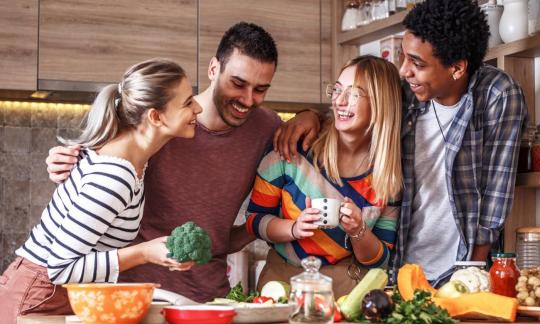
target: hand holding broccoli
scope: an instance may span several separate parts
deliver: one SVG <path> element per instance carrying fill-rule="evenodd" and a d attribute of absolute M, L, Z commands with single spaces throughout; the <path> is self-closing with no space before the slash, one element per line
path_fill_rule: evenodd
<path fill-rule="evenodd" d="M 169 257 L 175 259 L 179 262 L 193 261 L 199 264 L 206 264 L 212 258 L 211 249 L 211 245 L 212 243 L 210 238 L 206 231 L 194 223 L 189 221 L 173 230 L 170 236 L 167 238 L 166 245 L 169 251 Z"/>

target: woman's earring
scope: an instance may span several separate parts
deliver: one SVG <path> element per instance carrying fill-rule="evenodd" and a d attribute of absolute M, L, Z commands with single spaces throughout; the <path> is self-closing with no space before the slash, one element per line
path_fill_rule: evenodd
<path fill-rule="evenodd" d="M 452 77 L 454 81 L 458 80 L 458 76 L 457 78 L 455 74 L 452 74 Z"/>

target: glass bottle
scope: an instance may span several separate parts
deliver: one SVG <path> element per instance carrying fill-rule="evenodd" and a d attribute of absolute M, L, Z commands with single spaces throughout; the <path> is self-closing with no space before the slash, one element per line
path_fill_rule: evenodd
<path fill-rule="evenodd" d="M 356 18 L 356 24 L 358 27 L 367 25 L 372 22 L 371 11 L 371 3 L 365 0 L 360 0 L 360 4 L 358 10 Z"/>
<path fill-rule="evenodd" d="M 356 18 L 359 5 L 357 0 L 350 0 L 348 3 L 342 19 L 342 23 L 341 27 L 342 31 L 344 31 L 351 30 L 356 28 Z"/>
<path fill-rule="evenodd" d="M 532 145 L 534 133 L 533 132 L 534 130 L 527 128 L 523 134 L 521 139 L 519 151 L 518 156 L 518 162 L 517 173 L 523 173 L 530 172 L 532 169 Z"/>
<path fill-rule="evenodd" d="M 536 131 L 535 133 L 534 140 L 532 143 L 531 153 L 532 171 L 536 172 L 540 172 L 540 132 Z"/>
<path fill-rule="evenodd" d="M 291 278 L 291 291 L 289 299 L 289 304 L 293 305 L 289 318 L 289 323 L 299 324 L 302 323 L 333 323 L 334 301 L 331 278 L 321 274 L 319 271 L 321 261 L 313 255 L 303 259 L 301 263 L 305 272 Z"/>
<path fill-rule="evenodd" d="M 505 296 L 515 298 L 517 294 L 515 286 L 516 286 L 518 279 L 520 275 L 515 263 L 516 255 L 515 253 L 502 253 L 498 252 L 492 254 L 492 258 L 493 264 L 489 271 L 491 283 L 491 292 Z"/>
<path fill-rule="evenodd" d="M 397 10 L 396 6 L 397 6 L 396 0 L 387 0 L 387 10 L 389 15 L 391 15 L 395 14 Z"/>
<path fill-rule="evenodd" d="M 411 9 L 415 6 L 416 2 L 415 0 L 407 0 L 407 3 L 406 8 L 410 10 Z"/>
<path fill-rule="evenodd" d="M 407 9 L 407 0 L 396 0 L 396 10 L 398 11 L 402 11 Z"/>

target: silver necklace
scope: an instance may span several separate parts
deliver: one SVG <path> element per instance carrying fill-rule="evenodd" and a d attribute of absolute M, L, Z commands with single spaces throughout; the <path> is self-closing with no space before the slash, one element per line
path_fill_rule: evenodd
<path fill-rule="evenodd" d="M 437 110 L 435 106 L 435 104 L 432 100 L 431 104 L 433 108 L 434 113 L 439 127 L 441 134 L 446 145 L 447 142 L 445 137 L 444 132 L 441 125 L 437 112 Z"/>

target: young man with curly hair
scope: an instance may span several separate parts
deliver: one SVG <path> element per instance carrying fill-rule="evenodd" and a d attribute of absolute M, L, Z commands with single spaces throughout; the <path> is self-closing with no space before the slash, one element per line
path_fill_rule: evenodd
<path fill-rule="evenodd" d="M 404 120 L 402 132 L 404 186 L 403 201 L 398 239 L 392 264 L 395 272 L 403 263 L 417 263 L 422 265 L 428 279 L 437 284 L 450 276 L 456 260 L 486 260 L 492 243 L 497 241 L 513 201 L 515 177 L 521 133 L 526 121 L 527 109 L 523 93 L 516 81 L 500 70 L 482 63 L 487 50 L 489 31 L 484 14 L 480 10 L 475 0 L 428 0 L 414 8 L 403 21 L 406 30 L 402 46 L 405 58 L 399 72 L 409 85 L 404 108 Z"/>
<path fill-rule="evenodd" d="M 499 69 L 482 64 L 486 53 L 489 34 L 485 16 L 480 10 L 476 1 L 466 0 L 427 0 L 414 8 L 403 21 L 406 30 L 402 44 L 405 60 L 399 71 L 405 81 L 402 132 L 402 161 L 404 184 L 397 241 L 390 262 L 390 276 L 394 281 L 399 267 L 406 263 L 416 263 L 422 266 L 428 279 L 436 286 L 449 279 L 454 270 L 454 262 L 464 260 L 486 260 L 491 246 L 498 239 L 512 205 L 518 152 L 522 130 L 526 123 L 527 109 L 522 90 L 515 80 Z M 294 137 L 283 136 L 275 142 L 286 157 L 294 152 Z M 310 129 L 301 119 L 281 128 L 281 134 L 292 134 L 291 129 Z"/>

